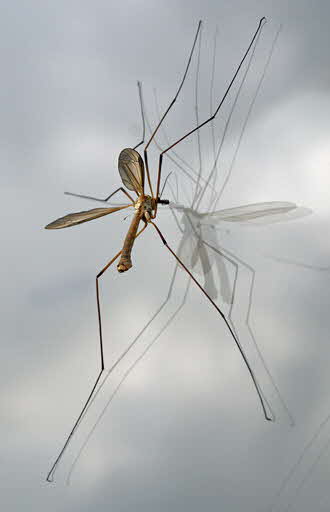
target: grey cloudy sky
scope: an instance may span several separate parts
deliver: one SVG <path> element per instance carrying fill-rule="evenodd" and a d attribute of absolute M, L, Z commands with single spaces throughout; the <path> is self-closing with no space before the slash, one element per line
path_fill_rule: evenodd
<path fill-rule="evenodd" d="M 329 347 L 329 129 L 330 107 L 329 25 L 330 9 L 328 1 L 143 1 L 56 1 L 1 2 L 1 186 L 3 191 L 2 298 L 2 364 L 0 393 L 2 422 L 1 493 L 5 511 L 174 511 L 328 511 L 330 506 L 329 479 L 330 400 Z M 248 373 L 222 321 L 192 285 L 185 306 L 130 375 L 103 416 L 72 472 L 70 486 L 65 485 L 69 470 L 89 432 L 127 368 L 153 340 L 182 301 L 187 277 L 179 271 L 170 302 L 141 338 L 140 343 L 106 383 L 58 469 L 53 485 L 44 480 L 87 396 L 99 364 L 94 278 L 96 274 L 120 248 L 130 220 L 122 213 L 64 231 L 48 232 L 42 226 L 66 213 L 96 207 L 94 203 L 63 195 L 65 189 L 101 197 L 118 187 L 117 157 L 122 148 L 136 145 L 141 131 L 136 81 L 141 79 L 148 116 L 156 122 L 152 88 L 156 88 L 161 110 L 167 106 L 179 82 L 199 19 L 203 19 L 199 104 L 201 120 L 209 113 L 213 36 L 219 26 L 214 97 L 220 98 L 262 15 L 268 18 L 229 131 L 222 161 L 227 165 L 280 23 L 282 31 L 246 129 L 233 171 L 222 199 L 222 208 L 263 201 L 291 201 L 314 211 L 310 216 L 267 226 L 217 225 L 218 243 L 256 270 L 250 323 L 268 366 L 296 422 L 293 428 L 253 347 L 244 322 L 252 273 L 241 264 L 235 303 L 235 316 L 241 340 L 276 415 L 276 423 L 266 423 Z M 133 269 L 122 276 L 110 269 L 101 282 L 106 366 L 110 366 L 165 300 L 175 264 L 150 227 L 135 245 Z M 166 124 L 167 136 L 174 141 L 194 125 L 194 82 L 195 58 L 182 94 Z M 175 249 L 181 235 L 168 209 L 161 209 L 157 222 Z M 198 164 L 195 138 L 180 146 L 180 153 L 195 169 Z M 171 161 L 164 160 L 164 174 L 173 171 L 178 175 L 180 202 L 185 203 L 189 187 Z M 212 159 L 211 130 L 200 135 L 205 168 Z M 228 109 L 226 105 L 214 129 L 218 138 Z M 157 152 L 152 149 L 150 157 L 154 178 Z"/>

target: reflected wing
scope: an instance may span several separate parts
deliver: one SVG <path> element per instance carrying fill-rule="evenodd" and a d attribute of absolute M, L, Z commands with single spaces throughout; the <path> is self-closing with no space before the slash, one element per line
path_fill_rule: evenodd
<path fill-rule="evenodd" d="M 142 159 L 139 153 L 133 149 L 127 148 L 122 150 L 119 156 L 118 163 L 118 167 L 120 175 L 124 185 L 130 190 L 135 191 L 138 195 L 143 194 L 144 190 L 144 164 Z"/>
<path fill-rule="evenodd" d="M 45 226 L 45 229 L 58 229 L 72 226 L 95 219 L 109 214 L 122 209 L 126 208 L 132 205 L 127 205 L 118 207 L 110 208 L 98 208 L 86 211 L 69 214 L 56 220 Z"/>
<path fill-rule="evenodd" d="M 203 226 L 202 232 L 203 234 L 204 245 L 208 251 L 211 264 L 217 269 L 218 277 L 217 281 L 218 283 L 218 289 L 224 303 L 229 304 L 233 304 L 233 293 L 230 278 L 226 264 L 226 261 L 231 261 L 226 258 L 225 253 L 219 242 L 217 230 L 208 226 Z"/>
<path fill-rule="evenodd" d="M 285 214 L 298 208 L 296 204 L 288 202 L 273 201 L 275 202 L 269 202 L 250 204 L 228 209 L 216 211 L 210 214 L 204 214 L 203 223 L 207 218 L 210 223 L 212 223 L 219 221 L 234 222 L 242 222 L 264 217 L 282 214 Z M 304 215 L 311 212 L 306 209 L 299 209 L 305 211 Z"/>
<path fill-rule="evenodd" d="M 178 254 L 180 258 L 189 269 L 199 275 L 206 275 L 211 269 L 213 262 L 213 255 L 208 250 L 205 254 L 206 249 L 203 243 L 203 235 L 200 228 L 194 224 L 194 218 L 188 218 L 187 216 L 183 218 L 184 230 L 178 250 Z M 209 230 L 208 225 L 203 230 Z"/>
<path fill-rule="evenodd" d="M 194 275 L 198 275 L 204 277 L 204 282 L 203 286 L 208 295 L 214 300 L 218 297 L 218 290 L 216 284 L 216 279 L 214 270 L 214 260 L 216 264 L 219 274 L 219 284 L 221 296 L 228 305 L 231 301 L 231 293 L 228 275 L 220 250 L 215 252 L 212 246 L 204 243 L 204 233 L 199 233 L 189 230 L 189 224 L 186 224 L 186 228 L 180 243 L 178 251 L 178 255 L 185 265 Z M 204 230 L 210 230 L 209 226 L 205 226 Z"/>

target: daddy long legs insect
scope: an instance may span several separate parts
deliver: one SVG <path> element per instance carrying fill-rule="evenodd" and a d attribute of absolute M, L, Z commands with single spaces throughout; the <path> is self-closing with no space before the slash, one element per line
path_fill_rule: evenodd
<path fill-rule="evenodd" d="M 174 200 L 170 202 L 170 207 L 179 230 L 181 239 L 176 253 L 190 270 L 204 278 L 204 289 L 213 300 L 218 301 L 220 294 L 222 298 L 221 309 L 227 304 L 230 309 L 226 315 L 237 337 L 238 333 L 254 347 L 282 405 L 292 426 L 294 420 L 270 371 L 256 339 L 250 317 L 254 292 L 255 272 L 253 267 L 224 247 L 217 237 L 215 226 L 220 223 L 233 222 L 233 210 L 226 210 L 226 215 L 219 216 L 210 214 L 210 206 L 206 211 L 198 207 L 193 207 L 192 202 L 185 206 L 181 206 L 175 188 L 167 180 Z M 190 289 L 191 280 L 188 275 L 179 304 L 163 323 L 162 327 L 152 338 L 134 362 L 126 369 L 108 398 L 106 404 L 79 450 L 70 469 L 67 481 L 69 483 L 73 472 L 92 435 L 120 389 L 131 373 L 177 317 L 186 303 Z M 271 202 L 241 208 L 239 221 L 251 223 L 251 217 L 267 219 L 268 223 L 275 220 L 287 220 L 288 211 L 296 211 L 294 203 Z M 216 191 L 218 183 L 218 173 L 217 164 L 228 130 L 229 124 L 252 61 L 258 40 L 257 39 L 235 96 L 216 152 L 214 137 L 214 161 L 209 168 L 215 172 L 212 180 Z M 176 264 L 165 299 L 131 343 L 130 347 L 136 344 L 161 314 L 165 312 L 172 298 L 174 288 L 177 283 L 179 265 Z M 277 40 L 277 34 L 271 49 L 263 72 L 258 83 L 235 147 L 227 175 L 231 173 L 253 105 L 257 96 Z M 210 187 L 205 178 L 204 165 L 201 165 L 200 181 L 205 184 L 200 187 L 196 181 L 189 180 L 193 185 L 191 197 L 197 199 L 205 193 L 206 187 Z M 177 168 L 179 173 L 183 170 L 186 178 L 191 170 L 189 165 L 177 152 L 173 152 L 171 161 Z M 235 327 L 236 323 L 233 314 L 238 301 L 243 305 L 244 317 L 243 332 Z M 107 372 L 89 405 L 93 402 L 121 361 L 121 356 Z M 151 134 L 150 123 L 143 104 L 141 84 L 138 83 L 141 110 Z M 199 63 L 196 71 L 195 88 L 196 92 L 195 99 L 196 124 L 198 124 L 198 110 L 197 87 L 199 72 Z M 248 293 L 241 293 L 238 286 L 241 282 L 248 277 Z M 231 284 L 226 267 L 228 263 L 234 268 L 233 282 Z M 197 155 L 202 155 L 200 138 L 197 139 Z M 164 127 L 162 127 L 165 143 L 169 145 L 168 138 Z M 155 94 L 156 110 L 160 118 L 157 99 Z M 154 138 L 157 148 L 162 151 L 161 145 Z M 177 176 L 174 171 L 169 179 L 175 178 L 177 184 Z M 267 402 L 269 410 L 275 417 L 271 407 Z M 200 57 L 200 46 L 199 44 L 198 61 Z M 181 221 L 177 218 L 178 213 L 181 217 Z M 188 170 L 183 169 L 185 164 Z M 221 187 L 222 193 L 225 187 Z M 250 215 L 246 215 L 248 209 Z"/>
<path fill-rule="evenodd" d="M 228 213 L 229 220 L 211 214 L 210 209 L 193 209 L 189 203 L 183 206 L 175 189 L 171 184 L 171 179 L 177 175 L 173 172 L 168 183 L 171 190 L 173 199 L 170 203 L 171 212 L 176 215 L 177 223 L 182 234 L 181 241 L 176 251 L 187 267 L 204 278 L 204 288 L 213 299 L 217 300 L 217 284 L 223 301 L 229 305 L 229 312 L 225 314 L 234 328 L 235 321 L 232 317 L 232 313 L 235 302 L 247 305 L 247 311 L 244 319 L 245 325 L 244 333 L 238 329 L 238 334 L 244 339 L 256 343 L 256 338 L 251 323 L 250 314 L 253 307 L 253 299 L 257 273 L 255 269 L 243 259 L 238 257 L 236 251 L 230 252 L 222 238 L 225 230 L 221 228 L 234 222 Z M 161 336 L 175 319 L 183 308 L 187 300 L 191 282 L 188 276 L 185 290 L 182 291 L 182 300 L 176 308 L 165 321 L 160 329 L 135 361 L 126 369 L 108 398 L 105 406 L 90 432 L 81 447 L 71 467 L 67 481 L 69 482 L 73 471 L 93 433 L 121 387 L 138 363 L 143 359 L 154 344 L 159 342 Z M 279 202 L 267 203 L 264 210 L 265 217 L 255 215 L 255 220 L 262 219 L 265 224 L 281 221 L 290 220 L 295 217 L 290 214 L 303 215 L 309 213 L 300 209 L 295 209 L 293 203 L 287 205 L 287 212 L 278 210 Z M 161 305 L 135 339 L 134 344 L 160 313 L 167 303 L 171 300 L 173 287 L 180 267 L 176 264 L 165 301 Z M 228 183 L 235 159 L 254 101 L 263 78 L 262 76 L 255 95 L 252 101 L 237 144 L 228 172 L 223 173 Z M 329 270 L 325 268 L 292 261 L 284 258 L 275 258 L 269 253 L 270 258 L 315 270 Z M 235 268 L 233 284 L 230 289 L 226 267 L 230 257 Z M 250 280 L 249 290 L 247 294 L 238 292 L 235 285 L 242 282 L 242 276 Z M 178 169 L 178 173 L 185 170 L 182 165 L 183 158 L 177 153 L 171 160 Z M 292 477 L 292 473 L 297 469 L 297 462 L 285 479 L 276 497 L 279 498 L 284 488 Z M 214 174 L 212 191 L 219 188 L 222 196 L 225 186 L 218 187 L 218 175 L 217 170 Z M 112 372 L 111 367 L 94 395 L 93 400 L 101 390 L 106 380 Z M 235 220 L 241 226 L 253 223 L 253 219 L 242 218 Z M 292 425 L 293 420 L 282 398 L 278 393 L 279 398 L 290 419 Z M 214 150 L 214 168 L 217 168 L 218 152 Z M 196 182 L 191 197 L 198 196 Z M 166 146 L 168 138 L 162 125 L 162 128 Z M 306 450 L 304 450 L 298 462 L 300 462 Z M 141 84 L 138 85 L 141 99 Z M 201 194 L 207 184 L 199 190 Z M 307 447 L 315 440 L 316 434 Z M 218 273 L 218 283 L 214 283 Z M 158 143 L 159 151 L 163 150 Z M 266 373 L 270 372 L 265 365 Z M 181 216 L 180 222 L 176 214 Z M 222 145 L 223 134 L 219 147 Z M 278 391 L 277 386 L 273 383 L 274 387 Z M 200 176 L 206 176 L 204 172 Z M 198 147 L 200 142 L 198 138 Z"/>
<path fill-rule="evenodd" d="M 132 265 L 131 254 L 135 239 L 151 224 L 164 245 L 190 277 L 222 318 L 244 361 L 250 375 L 260 401 L 266 420 L 272 420 L 267 411 L 258 383 L 237 337 L 223 312 L 205 290 L 168 243 L 155 221 L 159 204 L 167 205 L 168 201 L 161 198 L 161 183 L 163 156 L 175 146 L 213 120 L 217 115 L 225 100 L 266 19 L 262 17 L 243 56 L 220 102 L 212 115 L 162 151 L 159 156 L 155 194 L 152 184 L 148 160 L 148 149 L 165 118 L 174 104 L 182 88 L 186 78 L 201 26 L 201 21 L 199 23 L 182 80 L 173 99 L 165 111 L 158 124 L 152 133 L 144 149 L 143 158 L 136 150 L 145 140 L 133 148 L 126 148 L 120 153 L 118 163 L 119 172 L 124 186 L 138 196 L 136 200 L 121 186 L 108 196 L 107 200 L 119 192 L 123 193 L 129 198 L 130 203 L 125 205 L 107 208 L 100 208 L 69 214 L 54 221 L 47 225 L 45 229 L 59 229 L 76 225 L 131 207 L 135 208 L 135 213 L 121 250 L 103 267 L 96 277 L 96 292 L 99 334 L 99 342 L 101 367 L 93 386 L 83 407 L 63 447 L 50 470 L 47 476 L 47 481 L 52 481 L 55 470 L 69 442 L 85 412 L 96 390 L 105 367 L 104 358 L 101 315 L 99 287 L 99 279 L 110 266 L 119 258 L 117 269 L 120 273 L 130 269 Z M 146 174 L 150 195 L 145 194 L 145 174 Z M 141 221 L 145 224 L 139 231 Z"/>

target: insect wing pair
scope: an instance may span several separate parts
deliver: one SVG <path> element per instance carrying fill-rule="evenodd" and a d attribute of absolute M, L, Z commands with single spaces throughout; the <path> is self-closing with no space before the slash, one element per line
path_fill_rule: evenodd
<path fill-rule="evenodd" d="M 144 166 L 143 161 L 138 152 L 133 149 L 127 148 L 119 154 L 118 164 L 119 172 L 123 183 L 128 190 L 135 191 L 138 196 L 143 195 L 144 191 Z M 134 205 L 134 203 L 131 204 L 108 208 L 97 208 L 85 211 L 69 214 L 54 221 L 47 225 L 44 229 L 59 229 L 73 226 L 107 215 Z"/>

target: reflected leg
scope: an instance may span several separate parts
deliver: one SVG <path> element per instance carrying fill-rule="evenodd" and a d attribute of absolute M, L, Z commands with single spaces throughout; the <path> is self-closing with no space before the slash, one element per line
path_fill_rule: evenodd
<path fill-rule="evenodd" d="M 221 310 L 217 305 L 208 295 L 200 284 L 175 253 L 168 244 L 166 240 L 157 226 L 154 222 L 151 222 L 161 239 L 166 248 L 169 250 L 178 262 L 188 274 L 195 283 L 213 306 L 217 311 L 224 321 L 243 359 L 251 377 L 262 407 L 265 419 L 269 421 L 273 421 L 273 419 L 268 413 L 266 407 L 265 401 L 262 395 L 260 387 L 250 365 L 238 339 L 235 334 L 230 324 Z"/>
<path fill-rule="evenodd" d="M 250 323 L 252 304 L 255 282 L 255 271 L 252 266 L 248 264 L 226 249 L 221 248 L 221 251 L 204 240 L 204 244 L 233 265 L 235 270 L 234 283 L 231 302 L 228 317 L 234 331 L 236 332 L 235 325 L 232 315 L 235 302 L 236 289 L 237 285 L 239 270 L 239 264 L 245 268 L 251 274 L 251 284 L 249 289 L 247 313 L 246 314 L 245 321 L 248 331 L 259 357 L 282 406 L 288 416 L 291 426 L 295 425 L 294 419 L 287 405 L 277 384 L 276 383 L 258 344 L 254 333 Z"/>

